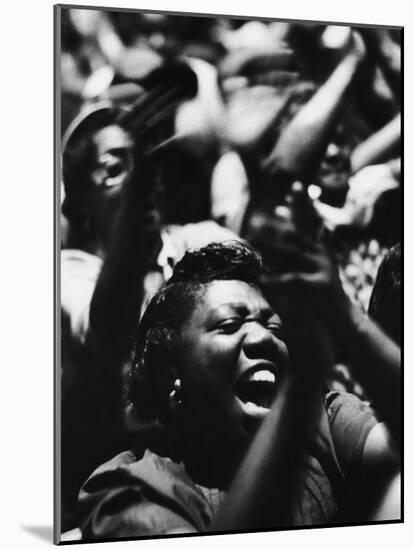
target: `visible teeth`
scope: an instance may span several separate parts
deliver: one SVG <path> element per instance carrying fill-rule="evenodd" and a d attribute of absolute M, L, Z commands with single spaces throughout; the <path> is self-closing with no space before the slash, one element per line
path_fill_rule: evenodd
<path fill-rule="evenodd" d="M 276 379 L 275 374 L 268 370 L 261 370 L 255 372 L 249 377 L 249 381 L 252 382 L 264 382 L 275 383 Z"/>

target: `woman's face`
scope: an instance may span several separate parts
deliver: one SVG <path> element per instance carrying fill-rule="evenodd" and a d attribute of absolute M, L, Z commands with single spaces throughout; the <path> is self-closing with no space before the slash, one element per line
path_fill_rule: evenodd
<path fill-rule="evenodd" d="M 198 427 L 201 434 L 205 430 L 206 437 L 213 437 L 218 442 L 224 437 L 227 442 L 232 441 L 233 436 L 246 438 L 251 436 L 268 412 L 288 369 L 289 357 L 284 337 L 281 319 L 272 309 L 258 288 L 241 281 L 231 280 L 218 280 L 209 284 L 195 309 L 183 328 L 180 358 L 183 406 L 187 417 Z"/>

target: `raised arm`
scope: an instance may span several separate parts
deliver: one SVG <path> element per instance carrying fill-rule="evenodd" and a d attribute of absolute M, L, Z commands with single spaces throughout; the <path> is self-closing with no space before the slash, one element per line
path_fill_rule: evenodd
<path fill-rule="evenodd" d="M 360 520 L 379 519 L 384 510 L 389 510 L 388 520 L 398 518 L 400 513 L 398 498 L 398 481 L 401 420 L 400 416 L 401 384 L 400 349 L 384 334 L 380 328 L 364 317 L 350 302 L 343 290 L 336 270 L 325 245 L 317 240 L 310 213 L 301 209 L 301 219 L 309 219 L 307 234 L 305 226 L 300 229 L 301 235 L 288 239 L 283 253 L 285 265 L 278 276 L 266 277 L 265 284 L 289 296 L 306 295 L 305 302 L 314 316 L 314 327 L 321 326 L 319 334 L 327 336 L 333 348 L 340 346 L 348 351 L 348 360 L 356 378 L 360 381 L 372 399 L 379 416 L 384 422 L 376 424 L 370 431 L 365 441 L 358 464 L 353 464 L 358 472 L 359 483 L 352 487 L 362 515 Z M 277 456 L 276 436 L 281 436 L 292 420 L 287 414 L 295 414 L 290 408 L 287 391 L 284 401 L 274 403 L 280 412 L 277 420 L 275 408 L 272 427 L 270 417 L 257 438 L 259 450 L 264 449 L 264 456 L 251 449 L 249 479 L 253 486 L 246 489 L 253 500 L 271 490 L 271 463 L 261 462 L 263 456 L 278 460 L 279 470 L 274 470 L 275 479 L 279 479 L 279 471 L 289 478 L 286 454 Z M 329 348 L 323 346 L 323 339 L 314 337 L 316 343 L 300 347 L 305 355 L 308 349 L 308 358 L 319 357 L 329 366 Z M 268 253 L 276 239 L 272 232 L 272 223 L 262 229 L 261 245 Z M 254 472 L 258 473 L 258 479 L 270 484 L 262 489 L 262 494 L 254 485 Z M 237 495 L 243 497 L 243 473 L 237 480 L 239 487 Z M 291 440 L 284 450 L 298 450 L 298 441 Z M 293 202 L 304 201 L 301 190 Z M 287 496 L 289 484 L 281 482 Z M 311 394 L 313 384 L 308 384 Z M 308 411 L 313 411 L 309 402 Z M 266 463 L 269 469 L 266 478 Z M 316 351 L 315 356 L 309 351 Z M 236 498 L 233 503 L 237 508 Z M 305 399 L 303 407 L 307 408 Z M 261 433 L 263 441 L 259 439 Z"/>
<path fill-rule="evenodd" d="M 313 306 L 313 311 L 329 335 L 335 349 L 339 346 L 346 351 L 349 363 L 353 370 L 355 376 L 365 388 L 382 418 L 390 430 L 391 436 L 398 448 L 400 440 L 400 422 L 401 378 L 400 349 L 378 326 L 363 316 L 362 312 L 350 302 L 343 289 L 335 266 L 324 242 L 315 240 L 312 229 L 308 229 L 308 236 L 304 226 L 301 239 L 291 239 L 288 250 L 291 265 L 296 266 L 290 272 L 286 271 L 273 280 L 275 285 L 278 279 L 282 291 L 284 285 L 305 289 Z M 301 210 L 296 226 L 303 219 L 312 219 L 312 206 L 300 186 L 293 193 L 293 210 L 295 214 L 295 204 L 308 203 L 305 210 Z"/>
<path fill-rule="evenodd" d="M 212 531 L 244 529 L 273 528 L 294 524 L 294 504 L 297 494 L 300 465 L 310 440 L 315 436 L 322 409 L 323 380 L 333 363 L 333 353 L 326 329 L 317 318 L 303 289 L 293 289 L 281 295 L 278 280 L 271 276 L 263 279 L 263 290 L 275 311 L 283 312 L 289 341 L 290 368 L 287 376 L 279 390 L 270 412 L 257 433 L 234 479 L 229 492 L 211 527 Z M 277 264 L 280 259 L 280 239 L 275 238 L 278 227 L 269 217 L 263 227 L 259 228 L 256 237 L 252 236 L 255 245 Z"/>
<path fill-rule="evenodd" d="M 142 301 L 144 276 L 156 262 L 156 257 L 161 247 L 159 220 L 153 204 L 154 192 L 155 166 L 163 160 L 159 157 L 155 158 L 150 152 L 156 145 L 170 135 L 170 129 L 177 105 L 184 99 L 193 96 L 197 88 L 197 82 L 194 74 L 185 64 L 169 63 L 152 72 L 147 79 L 148 91 L 139 96 L 135 103 L 121 121 L 122 125 L 132 138 L 135 150 L 133 171 L 123 189 L 118 218 L 108 246 L 104 264 L 99 277 L 91 303 L 89 341 L 108 365 L 115 365 L 119 370 L 127 358 L 131 348 Z"/>
<path fill-rule="evenodd" d="M 401 397 L 402 393 L 401 376 L 401 352 L 399 347 L 374 323 L 363 315 L 361 311 L 355 306 L 349 304 L 346 316 L 346 329 L 344 335 L 348 343 L 348 357 L 355 376 L 366 389 L 377 410 L 387 426 L 397 449 L 399 449 L 401 440 Z"/>
<path fill-rule="evenodd" d="M 354 173 L 366 166 L 376 164 L 392 157 L 400 143 L 401 133 L 401 115 L 399 114 L 387 124 L 364 141 L 355 148 L 351 156 L 351 166 Z"/>
<path fill-rule="evenodd" d="M 284 130 L 278 140 L 274 149 L 266 161 L 267 168 L 275 172 L 280 170 L 286 172 L 299 179 L 308 177 L 310 171 L 318 166 L 328 141 L 344 100 L 351 87 L 364 54 L 364 48 L 361 38 L 355 33 L 352 38 L 352 44 L 350 48 L 328 79 L 299 111 Z"/>
<path fill-rule="evenodd" d="M 323 372 L 330 366 L 331 356 L 329 347 L 319 324 L 304 308 L 303 300 L 296 300 L 296 305 L 301 307 L 295 316 L 295 325 L 290 332 L 291 338 L 291 350 L 292 371 L 279 391 L 271 410 L 256 435 L 234 479 L 230 489 L 210 528 L 211 531 L 228 531 L 240 529 L 261 529 L 282 527 L 294 524 L 293 507 L 294 499 L 297 495 L 299 467 L 310 435 L 314 434 L 320 415 L 322 404 L 322 382 Z"/>
<path fill-rule="evenodd" d="M 398 445 L 400 438 L 400 420 L 401 378 L 400 349 L 380 328 L 362 314 L 361 310 L 352 304 L 343 289 L 336 268 L 324 242 L 311 240 L 305 236 L 302 240 L 292 244 L 290 248 L 291 262 L 300 267 L 295 271 L 283 273 L 279 277 L 279 283 L 306 289 L 313 303 L 313 310 L 328 333 L 335 348 L 340 347 L 346 351 L 349 363 L 353 370 L 355 376 L 365 388 L 382 418 L 389 428 L 393 439 Z M 294 201 L 303 200 L 304 194 L 301 189 Z M 307 209 L 313 209 L 309 200 Z"/>
<path fill-rule="evenodd" d="M 397 102 L 401 105 L 401 47 L 391 38 L 389 29 L 383 28 L 365 28 L 360 30 L 369 51 L 373 55 L 382 71 L 386 80 L 392 91 Z M 399 30 L 402 34 L 402 29 Z"/>
<path fill-rule="evenodd" d="M 91 302 L 89 339 L 95 350 L 107 360 L 111 360 L 119 365 L 127 358 L 132 344 L 134 332 L 141 305 L 143 293 L 143 278 L 148 269 L 150 260 L 159 246 L 160 237 L 155 218 L 150 206 L 150 190 L 151 184 L 149 172 L 144 163 L 137 165 L 129 182 L 125 184 L 122 194 L 120 210 L 113 235 Z"/>

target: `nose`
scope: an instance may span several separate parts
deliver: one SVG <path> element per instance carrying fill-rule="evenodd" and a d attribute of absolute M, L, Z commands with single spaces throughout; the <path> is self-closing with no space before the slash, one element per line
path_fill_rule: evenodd
<path fill-rule="evenodd" d="M 246 325 L 246 332 L 243 341 L 243 350 L 246 356 L 251 359 L 259 359 L 274 360 L 277 353 L 278 353 L 281 342 L 266 326 L 257 321 L 249 321 Z"/>

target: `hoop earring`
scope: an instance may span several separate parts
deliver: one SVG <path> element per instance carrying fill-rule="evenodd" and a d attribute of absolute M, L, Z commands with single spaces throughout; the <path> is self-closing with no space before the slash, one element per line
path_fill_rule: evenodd
<path fill-rule="evenodd" d="M 180 396 L 181 392 L 181 381 L 180 379 L 176 379 L 173 386 L 174 388 L 170 393 L 169 395 L 170 401 L 173 405 L 177 406 L 182 404 L 182 397 Z"/>

